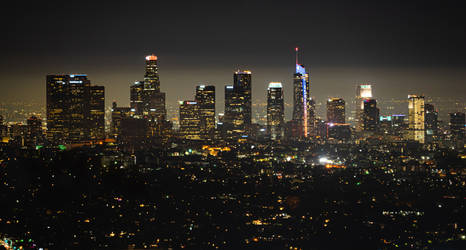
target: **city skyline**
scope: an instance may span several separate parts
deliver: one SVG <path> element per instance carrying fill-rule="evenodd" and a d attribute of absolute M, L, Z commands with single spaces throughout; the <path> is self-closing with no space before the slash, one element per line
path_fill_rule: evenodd
<path fill-rule="evenodd" d="M 302 2 L 300 6 L 307 11 L 308 15 L 291 18 L 295 6 L 284 3 L 270 3 L 266 6 L 241 1 L 236 4 L 188 3 L 186 9 L 175 3 L 140 3 L 129 6 L 114 4 L 106 7 L 108 12 L 103 11 L 104 5 L 83 2 L 78 7 L 92 17 L 88 19 L 78 16 L 57 22 L 51 17 L 39 18 L 43 12 L 54 11 L 58 17 L 64 17 L 73 5 L 55 5 L 51 2 L 45 5 L 18 6 L 12 2 L 8 17 L 21 13 L 24 18 L 16 20 L 14 27 L 7 28 L 7 39 L 3 40 L 1 64 L 0 92 L 6 93 L 6 99 L 24 100 L 35 99 L 45 103 L 45 99 L 35 93 L 45 93 L 45 89 L 41 83 L 44 75 L 63 73 L 86 73 L 98 84 L 105 86 L 107 90 L 107 108 L 113 100 L 126 106 L 128 101 L 127 86 L 140 78 L 142 57 L 153 52 L 160 58 L 161 91 L 167 92 L 167 105 L 176 106 L 178 101 L 188 99 L 195 85 L 216 85 L 218 101 L 223 95 L 223 85 L 230 82 L 230 74 L 239 68 L 248 69 L 254 73 L 253 99 L 266 101 L 266 93 L 258 90 L 266 89 L 268 82 L 275 81 L 282 82 L 286 90 L 293 83 L 288 76 L 293 73 L 294 47 L 298 46 L 302 51 L 300 62 L 308 66 L 314 83 L 312 96 L 319 101 L 335 95 L 347 99 L 346 93 L 353 93 L 355 84 L 368 82 L 376 85 L 375 98 L 405 97 L 407 93 L 422 89 L 423 96 L 462 97 L 456 90 L 462 86 L 466 77 L 464 57 L 466 51 L 463 45 L 466 39 L 460 25 L 464 19 L 454 1 L 446 1 L 439 5 L 408 3 L 401 5 L 375 4 L 364 1 L 351 4 Z M 179 19 L 172 22 L 160 22 L 176 12 Z M 242 8 L 241 19 L 233 19 L 235 8 Z M 285 91 L 285 103 L 292 103 L 292 93 Z M 244 39 L 235 38 L 234 31 L 240 31 L 245 34 Z M 71 39 L 73 32 L 80 33 L 79 39 Z M 288 108 L 284 111 L 288 118 L 291 114 Z M 310 32 L 299 32 L 303 27 Z M 218 102 L 217 110 L 224 106 Z M 32 91 L 21 91 L 23 87 Z M 18 81 L 22 84 L 8 84 Z M 387 11 L 393 15 L 383 15 Z M 276 20 L 267 17 L 276 16 Z M 144 39 L 137 39 L 143 34 Z"/>

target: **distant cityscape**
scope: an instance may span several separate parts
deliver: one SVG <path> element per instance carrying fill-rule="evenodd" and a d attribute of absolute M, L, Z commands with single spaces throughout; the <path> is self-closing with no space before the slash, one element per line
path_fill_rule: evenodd
<path fill-rule="evenodd" d="M 356 83 L 352 99 L 335 96 L 323 99 L 312 96 L 313 83 L 308 68 L 299 62 L 299 49 L 296 48 L 295 72 L 290 72 L 291 85 L 280 82 L 270 82 L 264 91 L 267 100 L 254 102 L 252 98 L 253 72 L 246 69 L 234 70 L 231 84 L 224 85 L 223 111 L 216 110 L 216 86 L 199 84 L 193 90 L 192 98 L 180 101 L 176 107 L 166 105 L 166 93 L 161 91 L 157 56 L 153 54 L 145 56 L 144 75 L 129 86 L 129 107 L 114 102 L 107 108 L 105 87 L 93 84 L 90 76 L 83 74 L 58 74 L 45 76 L 46 106 L 35 101 L 0 103 L 0 174 L 2 182 L 0 198 L 4 202 L 0 215 L 0 246 L 6 249 L 93 249 L 187 248 L 206 249 L 231 248 L 341 249 L 347 243 L 360 249 L 465 249 L 466 243 L 466 200 L 465 103 L 463 99 L 446 99 L 423 96 L 422 91 L 406 94 L 406 99 L 377 99 L 373 94 L 375 86 L 370 83 Z M 292 92 L 293 103 L 284 103 L 284 92 Z M 285 109 L 291 109 L 291 119 L 285 118 Z"/>

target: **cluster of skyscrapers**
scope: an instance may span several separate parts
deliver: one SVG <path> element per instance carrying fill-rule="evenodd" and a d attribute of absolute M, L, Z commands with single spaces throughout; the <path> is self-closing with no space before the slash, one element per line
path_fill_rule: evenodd
<path fill-rule="evenodd" d="M 92 85 L 85 74 L 47 75 L 47 140 L 60 144 L 99 143 L 106 139 L 115 140 L 121 145 L 134 149 L 146 142 L 156 144 L 165 142 L 171 138 L 202 141 L 222 140 L 228 142 L 238 142 L 250 140 L 291 141 L 327 140 L 344 141 L 382 135 L 389 135 L 422 143 L 435 141 L 439 137 L 438 124 L 438 114 L 433 105 L 426 103 L 424 96 L 408 95 L 408 106 L 409 110 L 407 125 L 403 115 L 380 116 L 377 102 L 372 93 L 372 84 L 358 84 L 356 90 L 353 128 L 346 120 L 346 102 L 342 98 L 332 97 L 327 100 L 327 120 L 322 120 L 316 116 L 314 100 L 311 96 L 310 76 L 303 65 L 298 63 L 298 51 L 296 47 L 296 62 L 292 88 L 293 94 L 293 112 L 291 121 L 285 121 L 284 108 L 284 86 L 279 82 L 270 82 L 267 89 L 267 122 L 266 126 L 252 123 L 252 72 L 247 70 L 239 70 L 233 73 L 233 84 L 225 86 L 225 111 L 216 115 L 215 105 L 216 88 L 211 85 L 198 85 L 195 90 L 194 99 L 179 102 L 179 130 L 175 132 L 171 122 L 167 120 L 167 113 L 165 103 L 165 93 L 160 91 L 160 82 L 156 55 L 150 55 L 145 58 L 145 69 L 144 80 L 134 82 L 130 87 L 130 107 L 120 107 L 114 102 L 112 106 L 112 120 L 109 134 L 105 130 L 105 91 L 103 86 Z M 452 137 L 460 141 L 464 140 L 464 113 L 451 113 L 450 123 Z"/>

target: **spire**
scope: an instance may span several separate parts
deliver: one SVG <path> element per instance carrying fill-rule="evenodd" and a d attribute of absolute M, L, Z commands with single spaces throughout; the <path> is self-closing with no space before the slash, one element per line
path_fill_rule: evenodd
<path fill-rule="evenodd" d="M 297 47 L 295 48 L 296 56 L 296 65 L 298 65 L 298 52 L 299 48 Z"/>

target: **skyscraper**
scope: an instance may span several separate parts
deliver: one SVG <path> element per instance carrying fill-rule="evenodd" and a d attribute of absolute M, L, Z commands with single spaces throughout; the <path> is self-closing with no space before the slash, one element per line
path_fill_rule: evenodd
<path fill-rule="evenodd" d="M 435 109 L 434 105 L 430 104 L 425 104 L 425 141 L 427 142 L 431 142 L 435 140 L 437 138 L 438 134 L 438 113 Z"/>
<path fill-rule="evenodd" d="M 234 74 L 233 90 L 234 94 L 234 99 L 236 111 L 236 115 L 233 122 L 238 133 L 243 135 L 247 135 L 251 125 L 252 109 L 251 80 L 251 71 L 236 71 Z"/>
<path fill-rule="evenodd" d="M 460 112 L 456 112 L 454 113 L 450 113 L 450 124 L 449 122 L 451 136 L 453 141 L 463 143 L 464 138 L 465 134 L 465 113 Z"/>
<path fill-rule="evenodd" d="M 375 99 L 373 99 L 367 98 L 369 99 L 364 99 L 363 104 L 363 113 L 362 117 L 363 129 L 365 131 L 376 131 L 379 119 L 379 110 L 377 107 L 377 103 Z"/>
<path fill-rule="evenodd" d="M 144 108 L 144 82 L 140 81 L 135 81 L 130 87 L 130 106 L 134 111 L 136 116 L 142 116 Z"/>
<path fill-rule="evenodd" d="M 41 119 L 36 116 L 31 116 L 31 117 L 27 119 L 27 135 L 25 139 L 25 144 L 29 146 L 35 146 L 42 142 L 43 136 L 42 123 L 42 119 Z"/>
<path fill-rule="evenodd" d="M 309 75 L 303 65 L 298 63 L 298 48 L 296 48 L 296 69 L 294 74 L 293 83 L 293 113 L 292 118 L 293 122 L 297 127 L 296 129 L 300 138 L 304 138 L 308 137 L 309 133 L 309 108 L 310 90 L 310 86 Z M 313 124 L 313 122 L 310 123 Z"/>
<path fill-rule="evenodd" d="M 214 134 L 215 130 L 215 86 L 211 85 L 208 86 L 204 85 L 200 85 L 196 87 L 195 101 L 198 103 L 199 108 L 200 130 L 202 138 L 205 139 L 209 138 L 213 139 Z"/>
<path fill-rule="evenodd" d="M 90 139 L 94 141 L 105 140 L 105 91 L 104 86 L 91 86 L 90 101 Z"/>
<path fill-rule="evenodd" d="M 142 114 L 147 117 L 153 120 L 157 121 L 161 121 L 166 119 L 165 94 L 166 93 L 160 92 L 160 82 L 158 73 L 157 56 L 153 55 L 146 56 L 146 62 L 144 80 L 144 87 L 142 97 L 143 107 Z"/>
<path fill-rule="evenodd" d="M 118 107 L 116 102 L 112 102 L 112 112 L 111 116 L 112 116 L 111 130 L 111 134 L 114 138 L 116 140 L 121 133 L 121 121 L 126 118 L 132 117 L 134 113 L 130 107 Z"/>
<path fill-rule="evenodd" d="M 180 115 L 179 114 L 180 120 L 180 135 L 185 139 L 193 140 L 197 140 L 201 139 L 201 132 L 199 128 L 200 126 L 199 111 L 199 107 L 197 102 L 193 101 L 183 101 L 179 103 L 180 105 L 179 109 Z"/>
<path fill-rule="evenodd" d="M 267 93 L 267 132 L 272 140 L 279 140 L 283 137 L 284 129 L 284 107 L 283 88 L 281 82 L 270 82 L 268 86 Z"/>
<path fill-rule="evenodd" d="M 409 111 L 408 118 L 408 139 L 411 140 L 417 141 L 421 143 L 425 143 L 425 117 L 424 96 L 410 95 L 408 97 L 408 107 Z"/>
<path fill-rule="evenodd" d="M 46 84 L 47 100 L 47 135 L 48 139 L 55 143 L 80 143 L 89 141 L 91 138 L 90 130 L 94 129 L 91 116 L 91 105 L 92 101 L 91 92 L 91 85 L 85 74 L 71 74 L 69 75 L 48 75 Z M 103 95 L 103 87 L 97 87 L 94 89 L 101 91 Z"/>
<path fill-rule="evenodd" d="M 251 71 L 236 71 L 234 74 L 233 85 L 225 85 L 225 121 L 224 126 L 227 139 L 236 139 L 247 136 L 251 127 L 252 108 L 251 89 Z"/>
<path fill-rule="evenodd" d="M 337 123 L 341 124 L 345 123 L 345 101 L 341 98 L 329 98 L 327 102 L 327 122 L 330 123 Z"/>
<path fill-rule="evenodd" d="M 233 122 L 233 118 L 234 118 L 236 114 L 236 110 L 235 105 L 236 107 L 236 101 L 233 85 L 226 85 L 224 89 L 224 99 L 225 105 L 224 110 L 223 123 L 224 135 L 226 139 L 232 139 L 234 126 Z"/>
<path fill-rule="evenodd" d="M 68 115 L 67 111 L 68 103 L 68 82 L 71 78 L 67 75 L 48 75 L 46 79 L 46 106 L 47 128 L 47 137 L 49 141 L 55 142 L 64 141 L 67 136 L 69 127 L 68 126 Z"/>
<path fill-rule="evenodd" d="M 356 102 L 355 112 L 354 115 L 354 119 L 356 127 L 356 131 L 360 131 L 364 130 L 364 123 L 363 119 L 364 113 L 364 100 L 368 99 L 373 98 L 371 85 L 367 84 L 361 84 L 357 86 L 355 102 Z"/>

